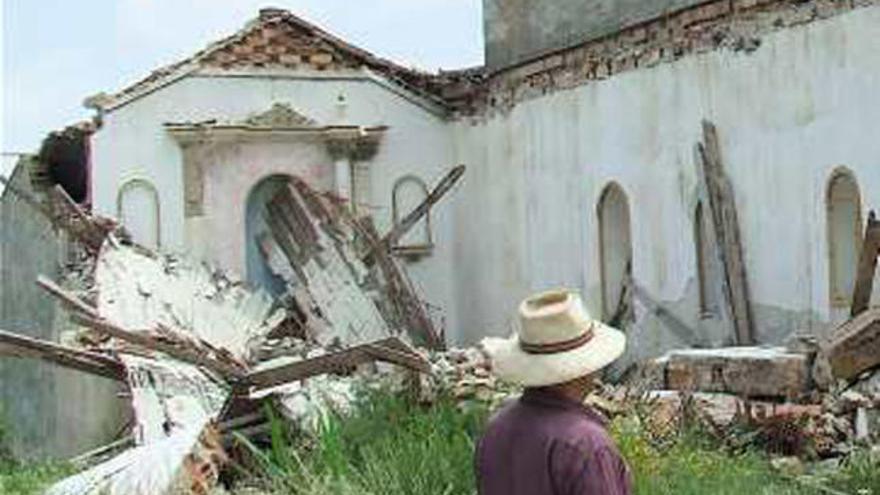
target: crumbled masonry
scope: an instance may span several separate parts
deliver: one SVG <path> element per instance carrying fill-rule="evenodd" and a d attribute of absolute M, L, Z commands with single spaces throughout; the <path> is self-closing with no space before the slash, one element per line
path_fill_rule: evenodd
<path fill-rule="evenodd" d="M 45 208 L 51 219 L 77 239 L 84 255 L 61 284 L 41 276 L 36 282 L 65 307 L 80 327 L 64 346 L 0 331 L 0 354 L 36 358 L 121 381 L 128 390 L 134 420 L 128 435 L 136 446 L 105 459 L 114 449 L 100 451 L 103 461 L 53 486 L 48 492 L 55 495 L 208 493 L 228 460 L 224 447 L 235 433 L 254 438 L 269 430 L 260 404 L 271 400 L 285 416 L 305 430 L 317 426 L 328 410 L 345 410 L 354 398 L 354 384 L 371 375 L 392 377 L 390 368 L 376 364 L 383 362 L 425 373 L 431 371 L 431 363 L 407 344 L 411 336 L 432 344 L 439 340 L 399 265 L 375 248 L 386 249 L 378 237 L 371 238 L 372 258 L 385 261 L 369 266 L 362 260 L 355 241 L 356 229 L 368 229 L 332 199 L 296 181 L 270 201 L 271 238 L 263 241 L 268 264 L 287 282 L 289 292 L 278 300 L 207 264 L 154 251 L 132 243 L 115 222 L 86 214 L 57 187 L 53 203 Z"/>

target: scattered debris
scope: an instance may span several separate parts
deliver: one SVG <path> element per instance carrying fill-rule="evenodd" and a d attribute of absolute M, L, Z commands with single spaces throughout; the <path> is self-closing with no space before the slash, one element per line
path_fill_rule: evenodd
<path fill-rule="evenodd" d="M 228 458 L 223 446 L 233 431 L 253 437 L 268 431 L 260 403 L 270 399 L 288 419 L 305 428 L 314 427 L 329 410 L 345 410 L 354 400 L 355 383 L 404 376 L 377 365 L 386 362 L 419 373 L 432 373 L 432 364 L 406 342 L 411 334 L 438 348 L 442 342 L 402 269 L 388 252 L 395 236 L 406 232 L 400 227 L 382 239 L 367 221 L 356 218 L 336 199 L 315 191 L 300 180 L 294 180 L 267 204 L 269 235 L 261 240 L 269 267 L 284 279 L 289 291 L 277 300 L 210 266 L 135 245 L 114 222 L 87 214 L 56 185 L 50 205 L 39 205 L 57 227 L 69 231 L 84 249 L 84 259 L 61 284 L 42 276 L 36 282 L 63 305 L 81 327 L 72 340 L 77 346 L 62 345 L 0 331 L 0 355 L 35 358 L 124 382 L 130 394 L 135 423 L 124 444 L 134 441 L 135 446 L 57 484 L 48 492 L 56 495 L 209 493 Z M 424 205 L 406 218 L 418 218 L 447 191 L 464 170 L 458 166 Z M 84 460 L 119 451 L 116 442 Z M 379 263 L 364 263 L 366 257 Z"/>
<path fill-rule="evenodd" d="M 443 339 L 391 251 L 395 238 L 406 232 L 400 227 L 381 237 L 368 219 L 356 217 L 337 199 L 295 179 L 268 201 L 266 219 L 270 230 L 259 238 L 268 267 L 284 280 L 287 291 L 276 299 L 211 266 L 133 245 L 116 223 L 86 214 L 57 187 L 50 205 L 42 205 L 58 227 L 71 231 L 84 248 L 83 261 L 58 282 L 42 277 L 36 282 L 64 305 L 81 327 L 69 346 L 0 331 L 0 355 L 40 359 L 126 383 L 135 417 L 130 431 L 117 442 L 79 457 L 92 467 L 55 485 L 48 493 L 59 495 L 166 493 L 209 494 L 228 461 L 228 450 L 236 436 L 259 438 L 271 430 L 262 404 L 270 400 L 288 421 L 309 432 L 324 424 L 327 413 L 349 411 L 360 388 L 391 385 L 425 403 L 452 396 L 463 409 L 477 403 L 496 408 L 519 393 L 518 388 L 498 382 L 491 373 L 489 359 L 478 347 L 443 350 Z M 623 384 L 600 386 L 586 401 L 609 417 L 644 409 L 651 430 L 659 437 L 681 430 L 687 422 L 697 421 L 732 445 L 757 444 L 782 457 L 773 464 L 782 472 L 802 472 L 804 457 L 839 458 L 859 444 L 880 442 L 880 312 L 867 306 L 820 343 L 796 336 L 786 347 L 747 347 L 676 350 L 645 364 Z M 463 168 L 455 168 L 402 223 L 411 225 L 460 178 Z M 410 338 L 428 347 L 408 345 Z"/>

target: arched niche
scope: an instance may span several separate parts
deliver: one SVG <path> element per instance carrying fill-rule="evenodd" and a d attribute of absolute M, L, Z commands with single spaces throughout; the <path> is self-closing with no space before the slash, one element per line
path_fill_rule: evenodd
<path fill-rule="evenodd" d="M 844 168 L 838 168 L 829 177 L 826 190 L 826 214 L 828 245 L 829 289 L 830 304 L 833 309 L 844 309 L 850 306 L 856 276 L 862 231 L 860 191 L 857 181 L 852 172 Z"/>
<path fill-rule="evenodd" d="M 147 180 L 138 178 L 127 181 L 120 187 L 117 197 L 117 216 L 120 222 L 132 236 L 133 240 L 137 243 L 150 248 L 157 248 L 161 246 L 160 225 L 161 220 L 159 196 L 157 189 Z"/>
<path fill-rule="evenodd" d="M 406 175 L 395 181 L 392 191 L 392 214 L 394 225 L 397 226 L 410 212 L 427 199 L 429 192 L 426 182 L 414 175 Z M 433 247 L 433 243 L 431 227 L 431 215 L 429 210 L 404 236 L 400 238 L 394 248 L 398 252 L 405 254 L 429 254 Z"/>
<path fill-rule="evenodd" d="M 621 186 L 612 181 L 602 190 L 597 208 L 599 227 L 599 241 L 600 269 L 603 317 L 606 321 L 620 317 L 619 311 L 632 307 L 631 301 L 623 298 L 630 298 L 631 291 L 624 291 L 626 280 L 630 274 L 632 258 L 631 232 L 629 202 L 626 194 Z"/>

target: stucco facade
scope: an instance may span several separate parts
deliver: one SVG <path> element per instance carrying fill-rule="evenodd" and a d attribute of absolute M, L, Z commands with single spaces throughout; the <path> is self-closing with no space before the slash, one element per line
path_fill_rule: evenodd
<path fill-rule="evenodd" d="M 366 161 L 355 163 L 355 173 L 366 171 L 354 180 L 367 183 L 356 186 L 370 196 L 358 199 L 362 211 L 371 214 L 381 232 L 389 230 L 392 222 L 391 193 L 394 182 L 405 175 L 416 175 L 429 184 L 437 181 L 454 163 L 451 126 L 431 104 L 392 86 L 374 74 L 364 71 L 329 73 L 294 72 L 267 74 L 256 71 L 232 74 L 199 74 L 187 77 L 106 113 L 101 131 L 96 134 L 93 145 L 93 198 L 97 213 L 117 217 L 120 189 L 130 180 L 141 179 L 154 184 L 159 193 L 161 244 L 167 250 L 185 252 L 246 276 L 245 221 L 248 195 L 261 180 L 274 175 L 299 175 L 321 190 L 334 191 L 337 181 L 337 163 L 317 136 L 280 135 L 222 138 L 204 137 L 210 142 L 198 150 L 191 159 L 201 162 L 203 187 L 201 211 L 191 214 L 186 213 L 185 146 L 169 132 L 166 123 L 217 121 L 237 122 L 267 111 L 275 104 L 284 104 L 323 126 L 385 126 L 375 154 Z M 446 324 L 453 329 L 452 262 L 452 212 L 439 208 L 432 213 L 431 226 L 436 245 L 430 254 L 409 267 L 423 295 L 445 311 Z"/>
<path fill-rule="evenodd" d="M 528 292 L 561 284 L 585 290 L 594 312 L 600 314 L 597 207 L 601 191 L 611 182 L 619 183 L 630 199 L 634 280 L 671 315 L 639 302 L 630 342 L 637 355 L 653 354 L 680 344 L 718 344 L 728 341 L 729 329 L 701 317 L 697 308 L 696 257 L 692 220 L 699 197 L 694 145 L 701 140 L 701 119 L 713 120 L 719 130 L 724 161 L 735 192 L 759 342 L 777 342 L 796 329 L 819 335 L 844 315 L 829 304 L 829 256 L 826 219 L 826 188 L 833 171 L 844 166 L 856 177 L 861 193 L 861 218 L 880 203 L 880 144 L 872 136 L 880 112 L 871 103 L 880 77 L 880 53 L 871 35 L 880 21 L 880 9 L 873 7 L 766 35 L 757 51 L 748 53 L 720 50 L 622 74 L 526 101 L 482 120 L 455 124 L 459 161 L 475 164 L 457 203 L 456 247 L 459 322 L 471 342 L 485 332 L 501 333 L 517 300 Z"/>
<path fill-rule="evenodd" d="M 246 139 L 223 142 L 204 155 L 203 213 L 186 214 L 185 152 L 164 124 L 171 122 L 240 121 L 282 103 L 322 125 L 386 126 L 375 154 L 354 169 L 369 198 L 369 210 L 383 232 L 392 226 L 392 187 L 399 178 L 412 174 L 431 184 L 456 162 L 469 166 L 462 185 L 432 213 L 433 252 L 408 267 L 424 298 L 442 309 L 451 343 L 471 343 L 488 334 L 506 334 L 517 302 L 529 292 L 563 284 L 584 291 L 593 314 L 602 315 L 598 211 L 601 194 L 613 182 L 623 191 L 628 205 L 636 322 L 630 325 L 631 359 L 655 354 L 680 345 L 716 346 L 732 342 L 733 332 L 724 310 L 708 315 L 701 306 L 694 215 L 702 196 L 693 147 L 701 140 L 701 120 L 708 119 L 717 125 L 725 168 L 734 188 L 758 342 L 778 342 L 796 329 L 820 335 L 845 312 L 830 307 L 826 188 L 834 170 L 848 169 L 859 186 L 861 219 L 880 202 L 880 144 L 872 127 L 880 118 L 880 109 L 871 104 L 880 76 L 880 54 L 873 34 L 880 20 L 880 7 L 870 2 L 862 8 L 764 33 L 746 50 L 721 47 L 577 84 L 565 84 L 510 104 L 465 115 L 449 113 L 424 96 L 397 85 L 391 77 L 368 70 L 199 70 L 107 110 L 93 143 L 93 199 L 99 213 L 115 215 L 120 187 L 134 177 L 151 181 L 159 191 L 162 247 L 189 252 L 242 273 L 246 271 L 245 213 L 248 194 L 259 181 L 274 174 L 298 174 L 331 191 L 350 178 L 340 177 L 337 160 L 318 142 L 303 139 Z M 489 77 L 491 83 L 506 77 L 503 71 Z"/>

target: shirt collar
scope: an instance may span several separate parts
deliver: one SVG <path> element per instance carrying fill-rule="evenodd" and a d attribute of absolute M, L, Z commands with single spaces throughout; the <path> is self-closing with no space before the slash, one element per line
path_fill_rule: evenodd
<path fill-rule="evenodd" d="M 526 388 L 520 399 L 523 403 L 551 408 L 576 411 L 584 414 L 594 421 L 604 426 L 608 423 L 605 418 L 588 406 L 552 389 L 546 388 Z"/>

